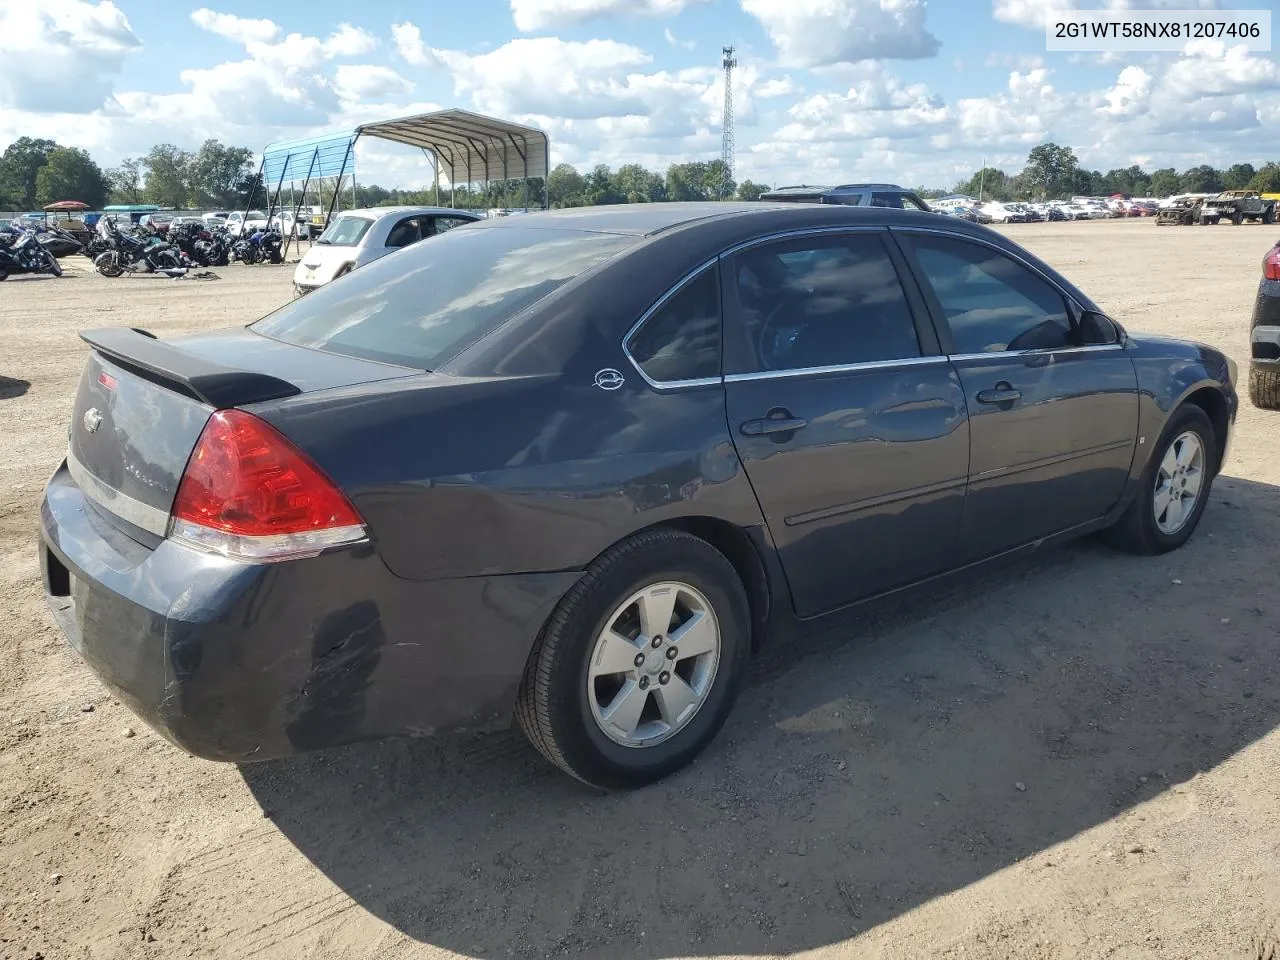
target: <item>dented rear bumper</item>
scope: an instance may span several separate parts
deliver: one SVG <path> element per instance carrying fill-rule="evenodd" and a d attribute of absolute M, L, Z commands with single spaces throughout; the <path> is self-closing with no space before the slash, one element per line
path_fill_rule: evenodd
<path fill-rule="evenodd" d="M 152 728 L 189 753 L 212 760 L 248 762 L 388 735 L 422 735 L 456 729 L 488 729 L 509 724 L 518 683 L 542 622 L 579 574 L 565 573 L 481 577 L 423 583 L 399 579 L 386 568 L 372 543 L 300 561 L 257 565 L 226 559 L 163 540 L 154 550 L 130 539 L 101 516 L 63 468 L 50 480 L 41 509 L 41 564 L 49 606 L 71 643 L 108 688 Z"/>

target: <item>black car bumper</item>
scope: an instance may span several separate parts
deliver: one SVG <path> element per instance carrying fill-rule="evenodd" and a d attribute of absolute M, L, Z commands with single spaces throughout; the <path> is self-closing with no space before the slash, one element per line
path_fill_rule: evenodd
<path fill-rule="evenodd" d="M 1251 356 L 1255 363 L 1274 364 L 1280 365 L 1280 280 L 1264 280 L 1259 283 L 1251 325 Z"/>
<path fill-rule="evenodd" d="M 288 563 L 248 565 L 165 541 L 152 551 L 117 531 L 86 499 L 63 466 L 49 483 L 41 511 L 41 565 L 50 607 L 74 647 L 109 689 L 145 722 L 185 751 L 211 760 L 258 760 L 387 735 L 425 735 L 452 729 L 488 729 L 508 724 L 524 666 L 543 620 L 579 574 L 565 573 L 482 577 L 430 582 L 407 581 L 390 573 L 372 545 Z"/>

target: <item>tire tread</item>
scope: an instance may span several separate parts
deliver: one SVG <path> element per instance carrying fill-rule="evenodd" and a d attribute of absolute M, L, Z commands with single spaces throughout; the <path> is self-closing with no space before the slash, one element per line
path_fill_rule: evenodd
<path fill-rule="evenodd" d="M 1250 367 L 1248 390 L 1251 403 L 1260 409 L 1275 410 L 1280 409 L 1280 368 L 1252 363 Z"/>

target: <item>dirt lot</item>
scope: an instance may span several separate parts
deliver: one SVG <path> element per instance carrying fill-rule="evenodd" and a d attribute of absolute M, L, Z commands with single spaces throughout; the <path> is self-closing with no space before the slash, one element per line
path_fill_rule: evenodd
<path fill-rule="evenodd" d="M 83 348 L 74 331 L 101 324 L 143 325 L 161 335 L 249 320 L 288 298 L 290 268 L 224 268 L 218 281 L 96 278 L 79 267 L 62 280 L 11 279 L 0 291 L 0 958 L 369 958 L 586 956 L 632 958 L 792 955 L 871 958 L 1255 958 L 1280 916 L 1280 636 L 1280 415 L 1243 406 L 1231 461 L 1188 548 L 1157 560 L 1115 555 L 1091 541 L 1045 552 L 965 580 L 872 605 L 768 655 L 720 739 L 695 767 L 657 787 L 627 796 L 595 796 L 549 768 L 514 733 L 481 739 L 391 742 L 242 768 L 193 760 L 163 742 L 117 705 L 67 647 L 44 610 L 34 549 L 39 489 L 60 458 Z M 1196 338 L 1223 347 L 1246 369 L 1248 315 L 1271 228 L 1156 229 L 1149 221 L 1014 226 L 1007 229 L 1082 285 L 1129 327 Z"/>

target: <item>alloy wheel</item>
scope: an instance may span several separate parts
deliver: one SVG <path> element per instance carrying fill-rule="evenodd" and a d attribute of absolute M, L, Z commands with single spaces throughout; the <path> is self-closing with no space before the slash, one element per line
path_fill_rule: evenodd
<path fill-rule="evenodd" d="M 1205 451 L 1200 436 L 1195 431 L 1186 431 L 1178 436 L 1169 446 L 1158 467 L 1153 498 L 1153 508 L 1157 527 L 1164 535 L 1173 535 L 1183 528 L 1193 514 L 1203 486 L 1205 459 Z"/>
<path fill-rule="evenodd" d="M 651 747 L 668 739 L 687 726 L 706 699 L 715 679 L 721 651 L 720 626 L 710 602 L 700 590 L 680 581 L 662 581 L 639 589 L 611 612 L 595 642 L 588 665 L 586 694 L 593 718 L 601 731 L 617 744 L 628 747 Z"/>

